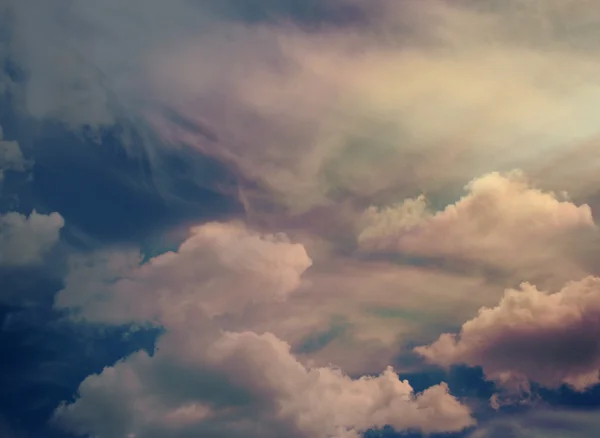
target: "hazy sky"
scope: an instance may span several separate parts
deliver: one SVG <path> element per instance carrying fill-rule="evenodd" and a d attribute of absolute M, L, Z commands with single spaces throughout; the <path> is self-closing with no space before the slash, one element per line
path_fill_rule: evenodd
<path fill-rule="evenodd" d="M 0 11 L 0 438 L 351 438 L 372 437 L 531 438 L 594 438 L 600 434 L 600 236 L 596 221 L 600 214 L 600 3 L 587 0 L 3 0 Z"/>

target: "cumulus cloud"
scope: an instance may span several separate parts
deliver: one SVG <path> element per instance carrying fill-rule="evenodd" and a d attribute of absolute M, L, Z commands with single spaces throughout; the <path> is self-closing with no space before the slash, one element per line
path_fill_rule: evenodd
<path fill-rule="evenodd" d="M 459 334 L 444 333 L 432 345 L 417 347 L 415 351 L 432 363 L 447 366 L 458 363 L 482 367 L 487 377 L 503 385 L 526 385 L 529 380 L 553 389 L 566 384 L 577 390 L 584 390 L 600 382 L 600 278 L 588 277 L 582 280 L 568 283 L 560 291 L 553 293 L 538 290 L 535 286 L 524 282 L 519 289 L 507 290 L 499 304 L 492 308 L 482 308 L 476 317 L 464 323 Z"/>
<path fill-rule="evenodd" d="M 57 213 L 52 213 L 47 215 L 38 213 L 34 210 L 29 216 L 13 212 L 0 215 L 0 266 L 21 266 L 39 263 L 43 257 L 59 240 L 60 231 L 64 225 L 64 221 L 61 215 Z"/>
<path fill-rule="evenodd" d="M 164 436 L 221 436 L 224 432 L 246 436 L 275 437 L 285 432 L 300 437 L 356 437 L 369 428 L 391 425 L 399 429 L 429 432 L 459 431 L 474 424 L 470 410 L 449 394 L 446 384 L 436 385 L 418 395 L 389 368 L 378 376 L 352 379 L 337 368 L 305 365 L 291 353 L 291 346 L 273 333 L 249 329 L 253 321 L 235 316 L 306 293 L 301 277 L 312 263 L 303 246 L 292 242 L 284 235 L 262 235 L 239 223 L 209 223 L 192 229 L 191 235 L 176 251 L 163 254 L 141 264 L 139 255 L 115 253 L 73 259 L 63 290 L 56 297 L 56 308 L 71 309 L 76 318 L 108 324 L 147 323 L 161 326 L 166 332 L 159 338 L 155 354 L 138 352 L 98 374 L 88 377 L 80 386 L 78 399 L 57 409 L 55 418 L 70 431 L 99 437 L 130 436 L 141 438 Z M 299 316 L 311 319 L 310 312 Z"/>
<path fill-rule="evenodd" d="M 290 343 L 303 362 L 325 367 L 332 362 L 353 375 L 378 372 L 392 361 L 405 337 L 428 334 L 423 341 L 428 342 L 438 334 L 439 326 L 458 325 L 481 305 L 494 303 L 502 289 L 487 286 L 483 278 L 457 275 L 414 267 L 399 267 L 386 262 L 363 263 L 351 259 L 325 260 L 314 266 L 304 247 L 281 234 L 263 235 L 240 223 L 210 223 L 195 228 L 177 251 L 165 253 L 144 262 L 138 251 L 106 251 L 71 257 L 63 289 L 55 297 L 56 308 L 69 310 L 73 319 L 112 324 L 151 324 L 171 328 L 192 324 L 214 335 L 214 327 L 225 325 L 231 331 L 271 332 Z M 312 337 L 330 329 L 331 321 L 342 318 L 347 329 L 309 352 L 304 348 Z"/>
<path fill-rule="evenodd" d="M 0 125 L 0 184 L 4 179 L 6 171 L 24 172 L 30 167 L 31 163 L 24 158 L 18 142 L 14 141 L 8 141 L 4 139 L 2 127 Z"/>
<path fill-rule="evenodd" d="M 69 273 L 65 280 L 65 288 L 56 296 L 56 307 L 73 309 L 74 314 L 96 322 L 127 323 L 151 321 L 161 325 L 168 325 L 171 318 L 177 321 L 200 314 L 212 317 L 241 310 L 250 303 L 268 300 L 283 300 L 301 284 L 300 276 L 312 263 L 303 246 L 289 241 L 285 235 L 277 234 L 260 235 L 241 224 L 231 223 L 209 223 L 192 229 L 190 237 L 174 252 L 169 252 L 153 258 L 142 265 L 139 253 L 106 252 L 72 258 Z"/>
<path fill-rule="evenodd" d="M 449 262 L 453 260 L 475 266 L 483 264 L 509 271 L 518 270 L 521 275 L 557 273 L 557 265 L 563 272 L 563 278 L 581 275 L 581 270 L 563 255 L 566 236 L 577 236 L 584 231 L 590 238 L 596 231 L 591 209 L 588 205 L 577 205 L 551 192 L 545 192 L 532 186 L 522 172 L 514 171 L 506 174 L 491 173 L 470 182 L 465 188 L 468 193 L 455 203 L 438 212 L 432 212 L 423 196 L 413 199 L 407 199 L 400 204 L 380 209 L 371 206 L 363 215 L 358 236 L 359 247 L 364 251 L 378 253 L 397 253 L 410 256 L 436 258 Z"/>
<path fill-rule="evenodd" d="M 221 436 L 225 434 L 241 434 L 252 437 L 277 437 L 284 433 L 291 436 L 351 438 L 370 428 L 390 425 L 399 430 L 415 430 L 427 433 L 436 432 L 459 431 L 474 424 L 469 410 L 449 394 L 446 384 L 436 385 L 417 395 L 407 381 L 401 381 L 390 367 L 380 375 L 352 380 L 337 368 L 306 368 L 291 355 L 289 345 L 268 333 L 261 335 L 251 332 L 239 333 L 225 333 L 208 344 L 199 343 L 190 333 L 184 337 L 168 335 L 158 343 L 158 352 L 151 357 L 144 352 L 137 353 L 97 375 L 89 376 L 79 387 L 79 397 L 75 402 L 61 406 L 55 414 L 58 421 L 75 433 L 91 434 L 99 438 L 118 436 L 152 437 Z"/>

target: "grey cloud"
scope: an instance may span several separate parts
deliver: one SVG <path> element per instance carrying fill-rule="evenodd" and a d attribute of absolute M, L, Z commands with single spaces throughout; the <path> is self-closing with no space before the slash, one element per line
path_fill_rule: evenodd
<path fill-rule="evenodd" d="M 144 353 L 137 353 L 97 375 L 88 377 L 80 386 L 79 397 L 75 402 L 61 406 L 56 412 L 58 422 L 75 433 L 89 433 L 100 438 L 129 434 L 141 438 L 169 435 L 174 437 L 211 436 L 210 430 L 217 428 L 223 433 L 237 433 L 246 436 L 276 437 L 283 433 L 299 437 L 359 437 L 361 432 L 373 427 L 391 425 L 398 430 L 418 430 L 428 432 L 459 431 L 474 424 L 467 408 L 450 395 L 446 385 L 436 385 L 419 394 L 414 393 L 407 381 L 401 382 L 391 367 L 379 376 L 352 380 L 339 370 L 331 368 L 305 368 L 289 353 L 289 346 L 272 334 L 241 333 L 226 333 L 203 346 L 188 336 L 168 334 L 158 345 L 158 350 L 152 358 Z M 210 389 L 211 382 L 220 384 L 218 398 Z"/>
<path fill-rule="evenodd" d="M 61 229 L 64 225 L 64 219 L 57 213 L 52 213 L 48 215 L 37 213 L 35 210 L 28 216 L 13 212 L 0 215 L 0 265 L 7 266 L 21 266 L 39 263 L 42 259 L 59 240 Z"/>
<path fill-rule="evenodd" d="M 568 283 L 560 291 L 553 293 L 538 290 L 535 286 L 526 283 L 516 290 L 507 290 L 503 298 L 495 308 L 481 308 L 477 316 L 463 324 L 459 334 L 444 333 L 432 345 L 416 347 L 415 351 L 432 363 L 447 366 L 458 363 L 482 367 L 487 377 L 510 390 L 527 389 L 528 382 L 536 382 L 551 389 L 566 384 L 580 391 L 600 383 L 600 325 L 600 278 L 589 277 L 582 280 Z"/>
<path fill-rule="evenodd" d="M 25 159 L 18 142 L 4 139 L 2 127 L 0 125 L 0 185 L 2 182 L 6 171 L 24 172 L 30 168 L 32 164 L 30 161 Z"/>

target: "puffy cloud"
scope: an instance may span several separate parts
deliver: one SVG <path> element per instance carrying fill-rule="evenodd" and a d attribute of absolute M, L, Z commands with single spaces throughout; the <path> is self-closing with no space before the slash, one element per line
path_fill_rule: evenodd
<path fill-rule="evenodd" d="M 34 210 L 28 217 L 13 211 L 0 216 L 0 265 L 7 266 L 22 266 L 40 262 L 42 258 L 59 240 L 60 231 L 64 225 L 64 221 L 61 215 L 57 213 L 52 213 L 48 215 L 38 213 Z"/>
<path fill-rule="evenodd" d="M 3 180 L 5 175 L 5 171 L 11 171 L 24 172 L 31 166 L 30 162 L 25 159 L 17 141 L 8 141 L 3 138 L 3 131 L 0 125 L 0 184 Z"/>
<path fill-rule="evenodd" d="M 600 382 L 600 278 L 588 277 L 582 280 L 571 282 L 555 293 L 540 291 L 533 285 L 524 282 L 519 289 L 507 290 L 497 307 L 480 309 L 477 316 L 463 325 L 458 335 L 446 333 L 429 346 L 417 347 L 415 351 L 431 362 L 444 366 L 461 363 L 473 366 L 481 366 L 487 377 L 507 386 L 526 384 L 529 380 L 554 389 L 564 384 L 581 391 Z"/>
<path fill-rule="evenodd" d="M 428 332 L 425 343 L 434 338 L 439 323 L 458 325 L 481 305 L 494 303 L 502 289 L 489 290 L 481 278 L 472 278 L 409 267 L 401 268 L 388 263 L 361 263 L 351 259 L 333 260 L 321 259 L 319 264 L 307 270 L 311 262 L 302 244 L 293 243 L 283 235 L 262 235 L 241 224 L 224 224 L 212 223 L 195 228 L 177 251 L 158 256 L 143 263 L 140 254 L 134 251 L 107 251 L 71 258 L 63 289 L 55 297 L 55 307 L 69 310 L 74 318 L 103 323 L 125 323 L 152 324 L 173 328 L 193 324 L 212 332 L 211 325 L 226 324 L 229 330 L 271 332 L 284 339 L 301 352 L 310 338 L 329 328 L 332 319 L 347 319 L 348 329 L 343 336 L 335 337 L 310 354 L 301 354 L 299 359 L 323 366 L 334 363 L 352 374 L 379 372 L 394 357 L 404 335 Z M 402 309 L 398 317 L 379 316 L 380 309 Z"/>
<path fill-rule="evenodd" d="M 114 252 L 72 258 L 69 273 L 65 280 L 65 288 L 56 296 L 56 307 L 71 308 L 75 314 L 97 322 L 120 323 L 151 321 L 160 325 L 178 324 L 197 314 L 214 316 L 241 311 L 250 303 L 268 300 L 283 300 L 301 284 L 300 276 L 312 263 L 302 245 L 291 243 L 284 234 L 260 235 L 241 224 L 231 223 L 209 223 L 192 229 L 190 237 L 182 243 L 177 252 L 169 252 L 153 258 L 142 265 L 139 254 Z"/>
<path fill-rule="evenodd" d="M 581 271 L 563 255 L 566 236 L 578 236 L 582 231 L 591 237 L 596 230 L 589 205 L 577 205 L 551 192 L 545 192 L 532 186 L 522 172 L 514 171 L 506 174 L 491 173 L 470 182 L 465 188 L 468 193 L 455 203 L 438 212 L 431 212 L 424 197 L 409 199 L 398 205 L 381 209 L 371 207 L 364 213 L 358 238 L 360 248 L 369 252 L 398 253 L 410 256 L 436 258 L 449 262 L 456 261 L 473 265 L 487 265 L 505 270 L 517 270 L 523 275 L 557 272 L 556 266 L 560 265 L 566 276 L 581 275 Z"/>
<path fill-rule="evenodd" d="M 191 235 L 176 251 L 163 254 L 142 264 L 137 254 L 103 253 L 95 256 L 73 259 L 63 290 L 56 297 L 56 307 L 74 310 L 74 317 L 107 324 L 148 323 L 162 326 L 165 332 L 158 340 L 155 354 L 138 352 L 98 374 L 88 377 L 80 386 L 78 400 L 58 408 L 56 418 L 70 431 L 99 437 L 130 436 L 139 438 L 205 436 L 220 436 L 224 433 L 248 436 L 276 437 L 286 433 L 301 437 L 359 437 L 362 430 L 389 424 L 401 430 L 418 430 L 426 432 L 459 431 L 473 424 L 469 409 L 448 393 L 447 385 L 436 385 L 418 395 L 389 368 L 379 376 L 353 379 L 337 368 L 306 365 L 293 355 L 289 344 L 267 330 L 262 330 L 254 317 L 267 315 L 289 327 L 281 331 L 289 333 L 315 322 L 315 294 L 304 307 L 286 303 L 310 292 L 311 285 L 304 285 L 300 278 L 312 263 L 303 246 L 292 242 L 285 235 L 262 235 L 239 223 L 209 223 L 192 229 Z M 295 320 L 285 318 L 300 309 Z"/>
<path fill-rule="evenodd" d="M 250 330 L 260 332 L 271 332 L 290 343 L 300 361 L 317 366 L 326 366 L 332 363 L 342 368 L 352 376 L 376 373 L 392 362 L 405 371 L 407 364 L 398 363 L 398 355 L 408 341 L 426 343 L 435 340 L 440 332 L 456 329 L 481 306 L 496 304 L 503 291 L 503 287 L 490 283 L 479 275 L 465 275 L 416 266 L 399 266 L 395 263 L 375 261 L 358 261 L 347 257 L 334 260 L 322 260 L 303 275 L 305 281 L 299 293 L 294 294 L 285 302 L 250 306 L 240 318 L 228 320 L 229 329 L 237 331 Z"/>
<path fill-rule="evenodd" d="M 429 342 L 437 336 L 441 327 L 457 326 L 481 305 L 495 303 L 503 288 L 488 287 L 483 278 L 457 275 L 416 267 L 401 267 L 385 262 L 361 262 L 346 258 L 334 261 L 328 256 L 310 269 L 311 261 L 302 245 L 291 241 L 283 235 L 262 235 L 239 223 L 210 223 L 195 228 L 177 251 L 163 254 L 144 262 L 137 251 L 105 251 L 71 258 L 63 289 L 55 296 L 55 307 L 70 310 L 72 318 L 111 324 L 152 324 L 173 329 L 191 324 L 214 334 L 214 327 L 224 326 L 233 331 L 271 332 L 290 343 L 303 362 L 323 366 L 334 363 L 353 375 L 378 372 L 393 360 L 401 344 L 410 336 Z M 330 329 L 332 320 L 344 321 L 345 330 L 306 351 L 307 341 Z"/>
<path fill-rule="evenodd" d="M 448 387 L 442 384 L 430 388 L 416 397 L 407 381 L 402 382 L 390 367 L 377 378 L 364 377 L 352 381 L 339 370 L 328 368 L 305 370 L 288 354 L 289 346 L 269 335 L 258 336 L 252 333 L 236 334 L 226 334 L 209 350 L 209 354 L 219 365 L 232 367 L 231 371 L 237 371 L 235 380 L 239 378 L 248 386 L 260 383 L 260 374 L 267 368 L 267 383 L 285 363 L 289 380 L 278 390 L 282 393 L 281 408 L 285 415 L 292 415 L 297 427 L 309 436 L 352 436 L 371 427 L 389 425 L 398 430 L 418 430 L 428 433 L 462 430 L 473 423 L 466 408 L 448 394 Z M 236 365 L 240 358 L 245 358 L 244 363 L 253 364 L 241 372 Z M 272 357 L 276 351 L 278 357 Z M 279 386 L 284 379 L 279 380 Z"/>
<path fill-rule="evenodd" d="M 425 433 L 459 431 L 474 424 L 469 410 L 450 395 L 445 384 L 434 386 L 416 395 L 408 382 L 400 380 L 390 367 L 379 376 L 353 380 L 335 368 L 306 368 L 291 355 L 289 345 L 268 333 L 261 335 L 252 332 L 236 333 L 227 332 L 208 344 L 200 343 L 190 335 L 182 338 L 168 334 L 158 343 L 158 350 L 152 358 L 144 352 L 137 353 L 99 374 L 88 377 L 79 387 L 79 397 L 75 402 L 61 406 L 55 414 L 60 423 L 75 433 L 90 434 L 99 438 L 118 436 L 155 437 L 168 435 L 172 437 L 209 436 L 237 433 L 245 436 L 277 437 L 284 433 L 291 436 L 351 438 L 370 428 L 390 425 L 399 430 L 417 430 Z"/>

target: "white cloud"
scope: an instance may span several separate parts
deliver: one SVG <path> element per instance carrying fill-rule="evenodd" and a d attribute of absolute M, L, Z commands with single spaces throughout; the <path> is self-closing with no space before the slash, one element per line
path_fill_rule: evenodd
<path fill-rule="evenodd" d="M 60 407 L 56 414 L 64 426 L 77 433 L 88 433 L 100 438 L 129 435 L 144 438 L 166 435 L 176 437 L 209 436 L 216 431 L 258 437 L 278 437 L 284 431 L 298 437 L 355 437 L 368 428 L 390 424 L 401 430 L 415 429 L 428 432 L 461 430 L 473 423 L 469 410 L 449 394 L 446 385 L 435 386 L 418 395 L 390 369 L 377 377 L 352 379 L 336 368 L 308 366 L 292 355 L 289 344 L 267 330 L 255 330 L 260 324 L 250 314 L 267 315 L 278 326 L 291 324 L 286 333 L 314 324 L 321 316 L 313 295 L 304 307 L 297 305 L 312 288 L 300 278 L 312 263 L 302 245 L 292 242 L 284 235 L 262 235 L 239 223 L 209 223 L 192 229 L 190 237 L 174 252 L 165 253 L 141 265 L 139 255 L 115 253 L 73 259 L 63 290 L 56 296 L 56 307 L 74 310 L 74 317 L 107 324 L 148 323 L 162 326 L 167 331 L 159 340 L 154 356 L 139 352 L 85 380 L 79 388 L 80 397 L 73 403 Z M 295 321 L 286 319 L 299 308 Z"/>
<path fill-rule="evenodd" d="M 600 382 L 600 278 L 590 277 L 569 283 L 556 293 L 541 292 L 533 285 L 524 282 L 519 290 L 507 290 L 497 307 L 480 309 L 476 317 L 464 323 L 458 335 L 446 333 L 429 346 L 418 347 L 415 351 L 431 362 L 444 366 L 461 363 L 473 366 L 481 366 L 488 378 L 506 386 L 516 385 L 521 386 L 531 380 L 552 389 L 564 384 L 581 391 Z"/>
<path fill-rule="evenodd" d="M 22 266 L 40 262 L 42 258 L 58 241 L 60 230 L 64 225 L 64 221 L 60 214 L 54 213 L 47 215 L 38 213 L 34 210 L 28 217 L 13 211 L 0 216 L 0 265 L 7 266 Z"/>
<path fill-rule="evenodd" d="M 408 382 L 400 380 L 390 367 L 382 375 L 353 380 L 336 368 L 305 368 L 290 354 L 289 345 L 268 333 L 261 335 L 252 332 L 236 333 L 227 332 L 209 343 L 197 342 L 202 336 L 168 334 L 158 343 L 158 350 L 154 356 L 139 352 L 99 374 L 88 377 L 79 388 L 79 398 L 73 403 L 61 406 L 55 414 L 60 423 L 71 431 L 106 438 L 117 436 L 154 437 L 167 435 L 171 437 L 210 436 L 218 429 L 220 434 L 236 433 L 252 437 L 276 437 L 284 433 L 291 436 L 310 437 L 358 438 L 361 431 L 390 424 L 398 430 L 418 430 L 426 433 L 435 432 L 458 431 L 475 424 L 469 410 L 449 394 L 446 384 L 433 386 L 420 394 L 415 394 Z"/>
<path fill-rule="evenodd" d="M 212 346 L 208 354 L 212 361 L 230 371 L 234 382 L 243 382 L 244 387 L 260 386 L 260 390 L 278 391 L 279 395 L 279 405 L 283 416 L 291 416 L 298 429 L 308 436 L 358 436 L 358 432 L 377 426 L 390 425 L 397 430 L 417 430 L 427 433 L 462 430 L 473 423 L 469 415 L 469 410 L 448 394 L 448 386 L 442 385 L 432 387 L 416 397 L 407 381 L 400 381 L 391 367 L 376 378 L 364 377 L 353 381 L 338 370 L 329 368 L 305 369 L 289 354 L 289 346 L 268 334 L 259 336 L 254 333 L 227 333 Z M 237 364 L 241 361 L 249 365 L 242 370 Z"/>
<path fill-rule="evenodd" d="M 565 239 L 569 236 L 577 236 L 584 231 L 590 238 L 596 231 L 591 209 L 588 205 L 577 205 L 550 192 L 545 192 L 534 187 L 521 172 L 514 171 L 507 174 L 491 173 L 470 182 L 465 188 L 468 193 L 455 203 L 438 212 L 431 212 L 424 197 L 409 199 L 398 205 L 380 209 L 371 206 L 363 216 L 358 241 L 360 248 L 368 252 L 398 253 L 408 256 L 438 258 L 450 263 L 454 260 L 472 267 L 485 265 L 510 272 L 516 270 L 521 278 L 536 279 L 534 275 L 559 276 L 562 280 L 582 275 L 583 270 L 565 256 Z"/>
<path fill-rule="evenodd" d="M 246 305 L 267 300 L 283 300 L 301 284 L 300 276 L 312 263 L 303 246 L 289 241 L 285 235 L 275 234 L 260 235 L 241 224 L 209 223 L 192 229 L 190 237 L 180 246 L 177 252 L 167 252 L 140 265 L 140 254 L 113 252 L 72 258 L 70 271 L 65 281 L 65 288 L 56 296 L 56 307 L 71 308 L 75 314 L 92 321 L 113 323 L 152 322 L 162 325 L 179 324 L 198 313 L 213 316 L 243 311 Z"/>
<path fill-rule="evenodd" d="M 359 262 L 351 259 L 333 260 L 326 258 L 308 269 L 312 262 L 302 245 L 291 241 L 283 235 L 262 235 L 239 223 L 209 223 L 195 228 L 177 251 L 165 253 L 142 264 L 140 254 L 135 251 L 111 251 L 71 257 L 69 270 L 62 290 L 55 297 L 55 307 L 70 310 L 74 318 L 109 324 L 153 324 L 174 329 L 190 324 L 212 333 L 215 325 L 234 331 L 272 332 L 302 351 L 306 340 L 315 334 L 329 329 L 332 319 L 341 318 L 348 323 L 347 336 L 333 339 L 310 354 L 299 354 L 302 361 L 324 366 L 334 363 L 353 375 L 378 372 L 392 360 L 405 336 L 428 333 L 427 342 L 437 335 L 439 325 L 459 324 L 481 305 L 495 302 L 502 288 L 486 287 L 484 279 L 451 274 L 415 267 L 401 267 L 388 263 Z M 392 317 L 378 315 L 386 309 L 392 313 Z"/>

